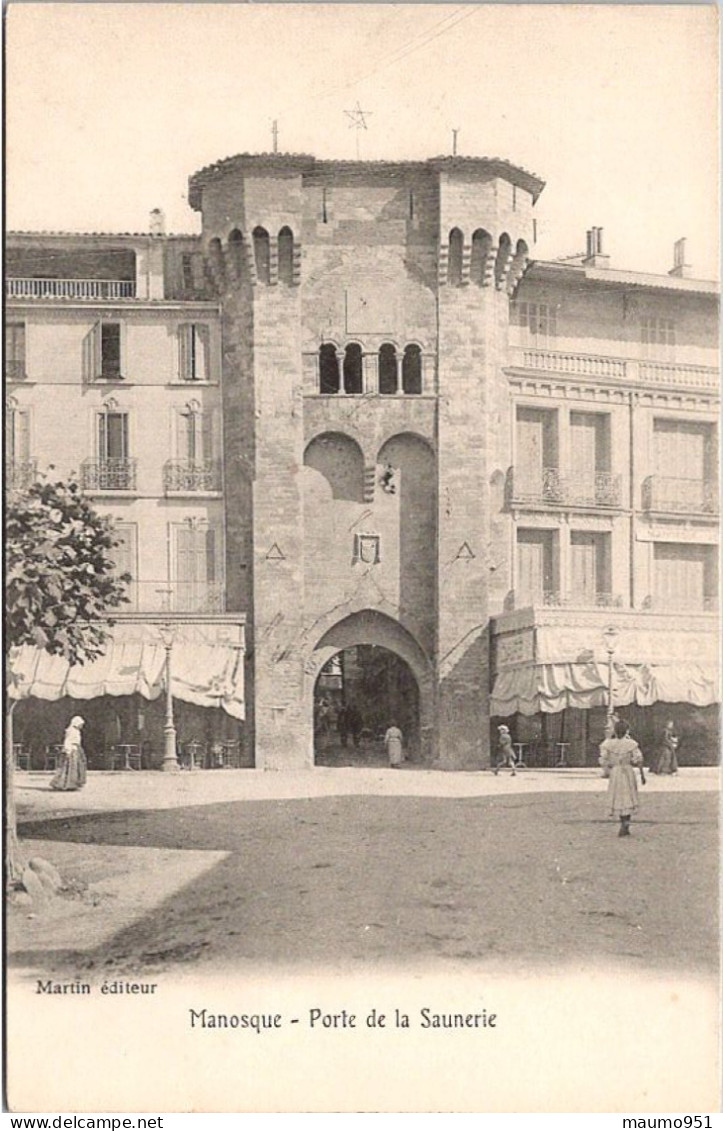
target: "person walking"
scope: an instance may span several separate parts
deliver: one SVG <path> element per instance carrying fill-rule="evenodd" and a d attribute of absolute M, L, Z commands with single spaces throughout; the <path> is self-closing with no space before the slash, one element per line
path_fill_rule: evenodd
<path fill-rule="evenodd" d="M 63 743 L 63 751 L 60 764 L 50 782 L 50 789 L 61 791 L 76 791 L 82 788 L 86 784 L 87 770 L 86 758 L 82 746 L 82 737 L 81 732 L 84 725 L 84 719 L 80 716 L 74 716 L 65 732 Z"/>
<path fill-rule="evenodd" d="M 384 737 L 384 743 L 391 768 L 396 768 L 403 764 L 404 760 L 403 739 L 403 734 L 395 722 L 393 722 L 387 730 Z"/>
<path fill-rule="evenodd" d="M 618 816 L 620 821 L 619 836 L 629 836 L 631 816 L 638 809 L 638 794 L 635 767 L 640 767 L 641 784 L 645 784 L 642 753 L 637 743 L 630 737 L 628 724 L 622 718 L 615 722 L 614 736 L 604 741 L 601 748 L 602 767 L 609 770 L 608 795 L 611 816 Z"/>
<path fill-rule="evenodd" d="M 516 772 L 516 759 L 509 729 L 506 725 L 498 726 L 500 754 L 500 759 L 494 769 L 494 773 L 496 776 L 501 768 L 509 767 L 511 770 L 511 776 L 515 776 Z"/>
<path fill-rule="evenodd" d="M 678 771 L 677 751 L 679 744 L 679 739 L 675 732 L 674 720 L 669 720 L 666 725 L 663 734 L 660 752 L 654 766 L 651 766 L 651 771 L 659 775 L 675 775 Z"/>

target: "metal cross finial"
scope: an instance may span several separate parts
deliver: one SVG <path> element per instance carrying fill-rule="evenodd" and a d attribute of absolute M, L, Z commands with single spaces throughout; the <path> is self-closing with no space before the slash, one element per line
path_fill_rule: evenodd
<path fill-rule="evenodd" d="M 272 127 L 273 150 L 274 154 L 278 152 L 278 124 L 277 120 L 273 120 Z"/>
<path fill-rule="evenodd" d="M 358 101 L 354 110 L 345 110 L 344 113 L 350 120 L 349 128 L 356 128 L 356 152 L 357 160 L 359 157 L 359 141 L 360 131 L 367 128 L 366 118 L 373 112 L 362 110 Z"/>

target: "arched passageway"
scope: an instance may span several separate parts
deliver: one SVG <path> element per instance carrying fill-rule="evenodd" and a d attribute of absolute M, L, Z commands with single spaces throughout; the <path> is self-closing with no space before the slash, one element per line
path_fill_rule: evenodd
<path fill-rule="evenodd" d="M 409 665 L 396 653 L 382 646 L 371 644 L 361 644 L 341 649 L 326 662 L 317 677 L 314 688 L 314 764 L 329 766 L 355 766 L 386 765 L 387 759 L 383 739 L 387 728 L 394 725 L 402 730 L 407 757 L 417 758 L 420 745 L 420 693 L 416 679 Z"/>

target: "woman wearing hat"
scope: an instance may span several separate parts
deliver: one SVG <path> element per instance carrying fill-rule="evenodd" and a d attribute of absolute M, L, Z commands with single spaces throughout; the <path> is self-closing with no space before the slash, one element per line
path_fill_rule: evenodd
<path fill-rule="evenodd" d="M 86 759 L 82 746 L 82 739 L 81 732 L 84 725 L 84 719 L 80 716 L 74 716 L 65 732 L 63 743 L 63 752 L 61 762 L 50 783 L 50 788 L 59 791 L 77 791 L 85 785 L 87 773 Z"/>
<path fill-rule="evenodd" d="M 494 770 L 495 776 L 501 768 L 510 767 L 512 776 L 515 776 L 516 770 L 516 763 L 514 750 L 509 729 L 506 725 L 498 726 L 500 753 L 500 759 Z"/>

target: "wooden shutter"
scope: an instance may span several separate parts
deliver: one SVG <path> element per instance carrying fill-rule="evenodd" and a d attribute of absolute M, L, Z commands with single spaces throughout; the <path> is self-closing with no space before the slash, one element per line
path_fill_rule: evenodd
<path fill-rule="evenodd" d="M 655 604 L 667 608 L 674 608 L 678 606 L 693 608 L 702 608 L 706 589 L 707 572 L 706 547 L 658 543 L 655 547 Z"/>
<path fill-rule="evenodd" d="M 194 367 L 193 376 L 195 380 L 205 382 L 208 378 L 208 366 L 209 328 L 204 325 L 194 325 L 192 328 L 193 332 L 194 352 Z"/>
<path fill-rule="evenodd" d="M 213 430 L 213 414 L 209 411 L 205 411 L 197 417 L 197 425 L 200 434 L 197 437 L 197 457 L 205 461 L 211 461 L 214 457 Z"/>
<path fill-rule="evenodd" d="M 11 462 L 20 463 L 30 459 L 30 441 L 29 414 L 28 410 L 12 409 L 7 414 L 7 433 L 8 455 Z"/>
<path fill-rule="evenodd" d="M 539 412 L 523 409 L 518 412 L 517 425 L 517 438 L 516 483 L 526 495 L 540 496 L 542 494 L 544 442 L 543 435 L 543 418 Z"/>
<path fill-rule="evenodd" d="M 101 323 L 96 323 L 83 340 L 83 379 L 87 382 L 95 381 L 102 376 L 101 327 Z"/>
<path fill-rule="evenodd" d="M 541 600 L 545 591 L 546 585 L 550 586 L 549 571 L 549 566 L 546 562 L 545 545 L 545 534 L 536 534 L 518 536 L 518 546 L 517 550 L 518 560 L 518 588 L 521 600 L 533 602 Z"/>
<path fill-rule="evenodd" d="M 571 537 L 571 583 L 572 593 L 575 597 L 593 601 L 598 590 L 598 540 L 595 534 L 581 533 L 573 533 Z"/>
<path fill-rule="evenodd" d="M 595 475 L 597 467 L 597 440 L 596 415 L 587 413 L 571 413 L 571 455 L 573 476 L 579 486 L 576 492 L 582 501 L 594 503 L 596 495 L 595 490 Z"/>
<path fill-rule="evenodd" d="M 191 336 L 193 327 L 189 324 L 181 324 L 178 329 L 179 359 L 179 379 L 185 381 L 191 379 L 191 365 L 192 349 Z"/>

